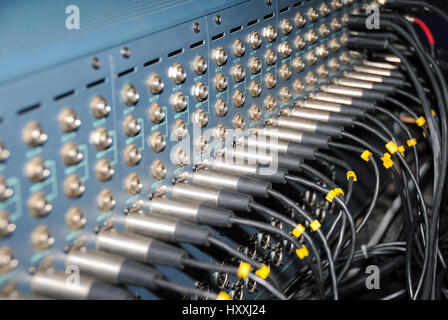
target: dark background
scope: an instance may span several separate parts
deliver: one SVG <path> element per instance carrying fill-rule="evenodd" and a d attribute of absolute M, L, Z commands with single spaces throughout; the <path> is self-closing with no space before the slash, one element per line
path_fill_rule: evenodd
<path fill-rule="evenodd" d="M 425 15 L 419 17 L 428 25 L 432 32 L 435 39 L 437 48 L 442 50 L 448 51 L 448 26 L 442 19 L 437 16 Z M 448 0 L 425 0 L 429 3 L 437 6 L 442 9 L 446 12 L 448 12 Z M 419 32 L 422 36 L 424 40 L 425 38 L 424 33 L 419 30 Z"/>

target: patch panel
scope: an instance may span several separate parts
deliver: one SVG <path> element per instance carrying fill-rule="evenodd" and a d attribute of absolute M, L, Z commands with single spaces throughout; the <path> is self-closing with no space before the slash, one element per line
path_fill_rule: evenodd
<path fill-rule="evenodd" d="M 0 270 L 0 286 L 6 289 L 11 282 L 22 295 L 31 294 L 30 277 L 49 261 L 62 268 L 59 258 L 81 239 L 89 242 L 99 230 L 131 208 L 143 205 L 164 186 L 208 159 L 247 130 L 261 128 L 293 103 L 317 91 L 323 85 L 361 61 L 358 55 L 342 47 L 348 36 L 347 24 L 348 14 L 359 11 L 364 2 L 331 0 L 227 1 L 185 1 L 169 6 L 150 1 L 149 12 L 136 20 L 130 18 L 116 35 L 119 40 L 111 46 L 112 29 L 89 30 L 86 36 L 66 40 L 71 46 L 85 40 L 84 47 L 94 43 L 94 51 L 77 52 L 67 62 L 59 50 L 50 65 L 46 56 L 59 43 L 47 44 L 40 55 L 41 66 L 24 63 L 23 72 L 1 79 L 0 94 L 4 107 L 0 111 L 0 175 L 0 244 L 2 261 L 9 260 Z M 220 239 L 229 244 L 243 243 L 239 250 L 273 267 L 280 279 L 291 281 L 299 270 L 291 244 L 266 233 L 245 227 L 241 230 L 247 238 L 241 243 L 226 231 L 221 231 Z M 266 297 L 264 289 L 254 289 L 254 282 L 241 280 L 231 275 L 219 273 L 200 279 L 168 267 L 159 268 L 168 279 L 196 287 L 229 289 L 234 299 L 258 299 Z M 304 190 L 302 199 L 310 206 L 316 205 L 314 215 L 322 219 L 333 209 L 315 202 L 316 195 Z M 199 261 L 228 261 L 185 243 L 184 248 Z M 159 11 L 170 20 L 170 25 L 151 22 L 151 18 Z M 132 34 L 132 23 L 138 21 L 146 26 L 138 36 Z M 153 299 L 158 297 L 141 289 L 131 288 L 144 299 Z M 111 8 L 119 10 L 118 2 L 111 2 Z M 16 59 L 4 57 L 5 64 Z M 18 55 L 26 60 L 27 54 Z"/>

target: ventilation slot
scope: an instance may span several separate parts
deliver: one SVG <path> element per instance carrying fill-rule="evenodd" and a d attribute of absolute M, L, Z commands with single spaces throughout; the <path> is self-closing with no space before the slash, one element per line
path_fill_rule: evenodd
<path fill-rule="evenodd" d="M 243 28 L 242 26 L 238 26 L 230 30 L 230 34 L 232 34 L 239 31 L 243 29 Z"/>
<path fill-rule="evenodd" d="M 303 4 L 303 1 L 299 1 L 297 2 L 292 6 L 295 8 Z"/>
<path fill-rule="evenodd" d="M 107 80 L 104 78 L 102 79 L 100 79 L 90 83 L 86 85 L 86 89 L 87 87 L 88 89 L 99 85 L 105 82 Z"/>
<path fill-rule="evenodd" d="M 121 77 L 131 73 L 135 71 L 135 68 L 131 68 L 126 70 L 125 70 L 119 73 L 118 72 L 118 77 Z"/>
<path fill-rule="evenodd" d="M 274 15 L 274 13 L 270 13 L 272 14 L 269 14 L 265 16 L 264 15 L 264 20 L 267 20 L 273 17 Z"/>
<path fill-rule="evenodd" d="M 183 53 L 183 49 L 182 48 L 171 52 L 168 54 L 168 58 L 170 58 L 178 55 Z"/>
<path fill-rule="evenodd" d="M 160 58 L 156 58 L 156 59 L 151 60 L 144 63 L 144 67 L 147 67 L 158 63 L 162 60 Z"/>
<path fill-rule="evenodd" d="M 36 103 L 36 104 L 29 106 L 23 108 L 17 111 L 17 114 L 21 116 L 38 109 L 41 105 L 40 103 Z"/>
<path fill-rule="evenodd" d="M 70 90 L 70 91 L 63 93 L 54 97 L 54 101 L 58 101 L 68 97 L 74 95 L 75 91 L 74 90 Z"/>
<path fill-rule="evenodd" d="M 221 33 L 219 34 L 218 34 L 212 37 L 211 40 L 212 41 L 213 41 L 223 38 L 225 35 L 225 33 Z"/>
<path fill-rule="evenodd" d="M 193 43 L 190 45 L 190 49 L 194 49 L 203 45 L 204 45 L 205 41 L 203 40 L 201 41 L 200 41 Z"/>
<path fill-rule="evenodd" d="M 248 22 L 247 26 L 250 27 L 251 26 L 259 23 L 259 21 L 260 20 L 257 19 L 253 20 L 249 22 Z"/>
<path fill-rule="evenodd" d="M 278 12 L 281 14 L 288 11 L 289 9 L 289 7 L 286 7 L 282 9 Z"/>

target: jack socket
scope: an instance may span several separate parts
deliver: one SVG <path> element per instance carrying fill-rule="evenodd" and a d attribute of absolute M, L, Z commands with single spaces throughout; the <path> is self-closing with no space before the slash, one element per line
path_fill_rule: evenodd
<path fill-rule="evenodd" d="M 109 160 L 105 158 L 103 158 L 98 160 L 95 166 L 95 170 L 96 178 L 101 181 L 107 181 L 111 179 L 114 174 L 114 169 Z"/>
<path fill-rule="evenodd" d="M 151 122 L 155 124 L 157 124 L 163 122 L 165 118 L 165 112 L 163 108 L 159 103 L 155 102 L 150 106 L 150 108 L 149 113 Z"/>

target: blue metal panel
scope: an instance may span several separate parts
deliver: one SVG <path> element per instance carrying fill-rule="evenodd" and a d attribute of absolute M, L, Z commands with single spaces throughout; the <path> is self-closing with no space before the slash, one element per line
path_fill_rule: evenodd
<path fill-rule="evenodd" d="M 0 50 L 0 82 L 16 77 L 70 61 L 126 42 L 202 16 L 245 1 L 241 0 L 138 0 L 129 1 L 109 0 L 96 1 L 82 0 L 75 1 L 65 0 L 46 0 L 36 1 L 18 0 L 13 3 L 5 1 L 0 2 L 0 19 L 1 23 L 0 36 L 2 43 Z M 67 30 L 66 25 L 66 8 L 71 5 L 77 5 L 80 11 L 80 30 Z"/>

